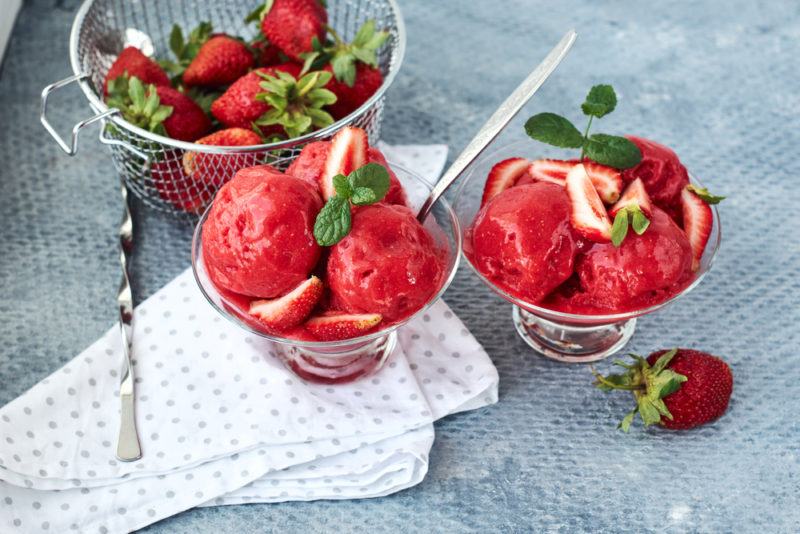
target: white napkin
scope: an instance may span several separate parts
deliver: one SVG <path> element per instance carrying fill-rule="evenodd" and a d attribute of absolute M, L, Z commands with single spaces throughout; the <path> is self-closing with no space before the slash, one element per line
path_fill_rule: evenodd
<path fill-rule="evenodd" d="M 306 383 L 284 368 L 272 351 L 271 344 L 220 318 L 200 294 L 188 270 L 136 308 L 134 365 L 137 378 L 137 420 L 144 456 L 137 462 L 124 463 L 114 460 L 118 415 L 118 386 L 121 358 L 119 333 L 116 326 L 67 365 L 0 410 L 0 532 L 81 531 L 126 532 L 195 506 L 293 500 L 334 499 L 382 496 L 419 483 L 425 475 L 434 435 L 432 421 L 446 415 L 496 402 L 498 376 L 489 358 L 456 316 L 441 301 L 399 331 L 399 345 L 380 373 L 347 385 L 329 386 Z M 433 179 L 442 171 L 447 147 L 383 147 L 389 159 Z"/>

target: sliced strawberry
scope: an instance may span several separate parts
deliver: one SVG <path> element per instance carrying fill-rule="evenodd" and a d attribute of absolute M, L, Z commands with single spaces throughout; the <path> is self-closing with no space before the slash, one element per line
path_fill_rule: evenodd
<path fill-rule="evenodd" d="M 365 165 L 367 161 L 368 139 L 366 132 L 362 129 L 353 127 L 346 127 L 339 131 L 332 139 L 324 170 L 320 178 L 320 190 L 324 199 L 327 200 L 335 194 L 333 179 L 336 175 L 341 174 L 346 176 L 351 172 Z"/>
<path fill-rule="evenodd" d="M 577 164 L 569 172 L 566 179 L 566 190 L 569 197 L 571 207 L 570 222 L 577 232 L 584 237 L 595 242 L 610 242 L 612 225 L 602 201 L 583 164 Z"/>
<path fill-rule="evenodd" d="M 484 205 L 505 190 L 515 185 L 518 181 L 526 172 L 530 162 L 524 158 L 515 157 L 501 161 L 494 165 L 488 174 L 484 189 L 481 205 Z"/>
<path fill-rule="evenodd" d="M 325 341 L 331 341 L 347 339 L 360 336 L 368 332 L 381 322 L 382 318 L 381 314 L 350 314 L 343 312 L 328 312 L 324 315 L 314 317 L 305 323 L 306 329 L 319 339 Z"/>
<path fill-rule="evenodd" d="M 593 162 L 583 162 L 584 167 L 600 197 L 606 204 L 614 204 L 620 197 L 623 184 L 621 174 L 618 170 Z"/>
<path fill-rule="evenodd" d="M 700 262 L 711 232 L 713 224 L 713 216 L 711 207 L 697 195 L 685 187 L 681 193 L 681 200 L 683 220 L 683 228 L 688 238 L 692 248 L 693 256 L 692 268 L 695 270 L 699 269 Z"/>
<path fill-rule="evenodd" d="M 249 312 L 260 320 L 267 329 L 275 331 L 284 331 L 299 324 L 309 316 L 323 294 L 323 283 L 317 276 L 311 276 L 310 278 L 282 297 L 268 300 L 258 300 L 251 302 Z"/>
<path fill-rule="evenodd" d="M 573 160 L 539 159 L 531 162 L 528 171 L 528 173 L 534 181 L 544 181 L 553 183 L 564 186 L 568 172 L 580 161 Z"/>
<path fill-rule="evenodd" d="M 616 216 L 618 212 L 624 208 L 634 205 L 639 207 L 646 217 L 650 218 L 652 213 L 653 207 L 652 202 L 647 192 L 641 179 L 637 178 L 626 187 L 622 196 L 613 206 L 609 212 L 612 218 Z"/>

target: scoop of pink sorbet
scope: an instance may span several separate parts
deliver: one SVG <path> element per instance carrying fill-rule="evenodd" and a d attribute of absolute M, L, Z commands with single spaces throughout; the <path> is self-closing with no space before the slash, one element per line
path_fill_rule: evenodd
<path fill-rule="evenodd" d="M 627 183 L 632 181 L 638 177 L 643 181 L 648 194 L 656 205 L 660 207 L 676 220 L 680 222 L 680 195 L 684 187 L 689 184 L 689 180 L 687 171 L 675 152 L 669 148 L 654 141 L 634 136 L 627 136 L 632 142 L 638 146 L 642 154 L 642 159 L 640 163 L 632 168 L 624 170 L 622 174 L 623 180 Z"/>
<path fill-rule="evenodd" d="M 262 165 L 241 170 L 218 192 L 202 231 L 202 243 L 205 264 L 213 281 L 224 289 L 253 297 L 272 298 L 285 294 L 307 278 L 320 257 L 320 248 L 312 234 L 316 216 L 322 206 L 322 201 L 313 186 L 300 179 L 285 175 L 270 166 Z"/>
<path fill-rule="evenodd" d="M 429 302 L 440 288 L 444 278 L 446 251 L 439 247 L 432 236 L 417 220 L 412 212 L 404 206 L 377 204 L 354 209 L 351 229 L 347 236 L 331 248 L 327 268 L 327 279 L 334 307 L 352 313 L 381 313 L 385 323 L 401 320 L 413 314 Z"/>
<path fill-rule="evenodd" d="M 569 221 L 570 207 L 567 195 L 562 186 L 545 181 L 506 189 L 483 207 L 477 216 L 471 231 L 471 243 L 466 252 L 480 272 L 499 287 L 516 297 L 531 303 L 537 303 L 571 275 L 578 246 Z"/>
<path fill-rule="evenodd" d="M 662 301 L 682 289 L 683 283 L 691 279 L 692 252 L 687 236 L 666 213 L 658 208 L 654 208 L 650 225 L 642 236 L 629 231 L 621 246 L 615 247 L 611 244 L 596 244 L 577 262 L 576 273 L 582 290 L 574 295 L 575 303 L 584 303 L 608 312 L 616 312 L 646 307 Z"/>

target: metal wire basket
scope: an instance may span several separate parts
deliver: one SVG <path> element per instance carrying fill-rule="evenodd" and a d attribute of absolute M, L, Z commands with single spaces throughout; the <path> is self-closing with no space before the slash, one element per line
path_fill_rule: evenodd
<path fill-rule="evenodd" d="M 189 29 L 206 20 L 213 22 L 215 30 L 251 39 L 258 28 L 244 25 L 243 19 L 261 0 L 230 0 L 220 1 L 198 0 L 86 0 L 80 8 L 73 23 L 70 40 L 70 58 L 74 75 L 46 87 L 42 93 L 41 122 L 63 150 L 70 155 L 77 154 L 80 129 L 95 122 L 102 122 L 100 141 L 110 146 L 115 166 L 130 190 L 148 206 L 172 213 L 200 213 L 219 187 L 232 177 L 236 169 L 266 163 L 285 169 L 307 143 L 329 138 L 346 125 L 365 128 L 373 142 L 379 136 L 386 89 L 392 84 L 402 62 L 406 40 L 403 20 L 395 0 L 327 0 L 329 24 L 346 39 L 351 39 L 364 22 L 373 19 L 378 27 L 389 32 L 389 38 L 378 54 L 378 64 L 384 76 L 384 83 L 371 98 L 350 115 L 323 129 L 290 140 L 249 147 L 215 147 L 179 141 L 143 130 L 124 120 L 117 109 L 107 107 L 101 98 L 104 76 L 120 51 L 127 45 L 137 46 L 147 54 L 166 54 L 170 31 L 174 23 Z M 76 81 L 86 96 L 95 115 L 74 125 L 69 143 L 59 135 L 47 119 L 47 100 L 53 91 Z M 215 155 L 194 159 L 206 179 L 201 182 L 187 179 L 181 170 L 184 156 L 189 151 Z"/>

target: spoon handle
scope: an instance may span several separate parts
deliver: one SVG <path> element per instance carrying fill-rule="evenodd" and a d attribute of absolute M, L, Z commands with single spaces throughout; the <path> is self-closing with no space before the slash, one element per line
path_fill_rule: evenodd
<path fill-rule="evenodd" d="M 417 215 L 418 220 L 424 221 L 437 200 L 446 190 L 485 149 L 497 136 L 508 123 L 521 109 L 542 85 L 564 58 L 573 44 L 577 36 L 575 30 L 569 30 L 560 41 L 548 54 L 544 59 L 500 106 L 478 132 L 437 183 L 420 209 Z"/>

